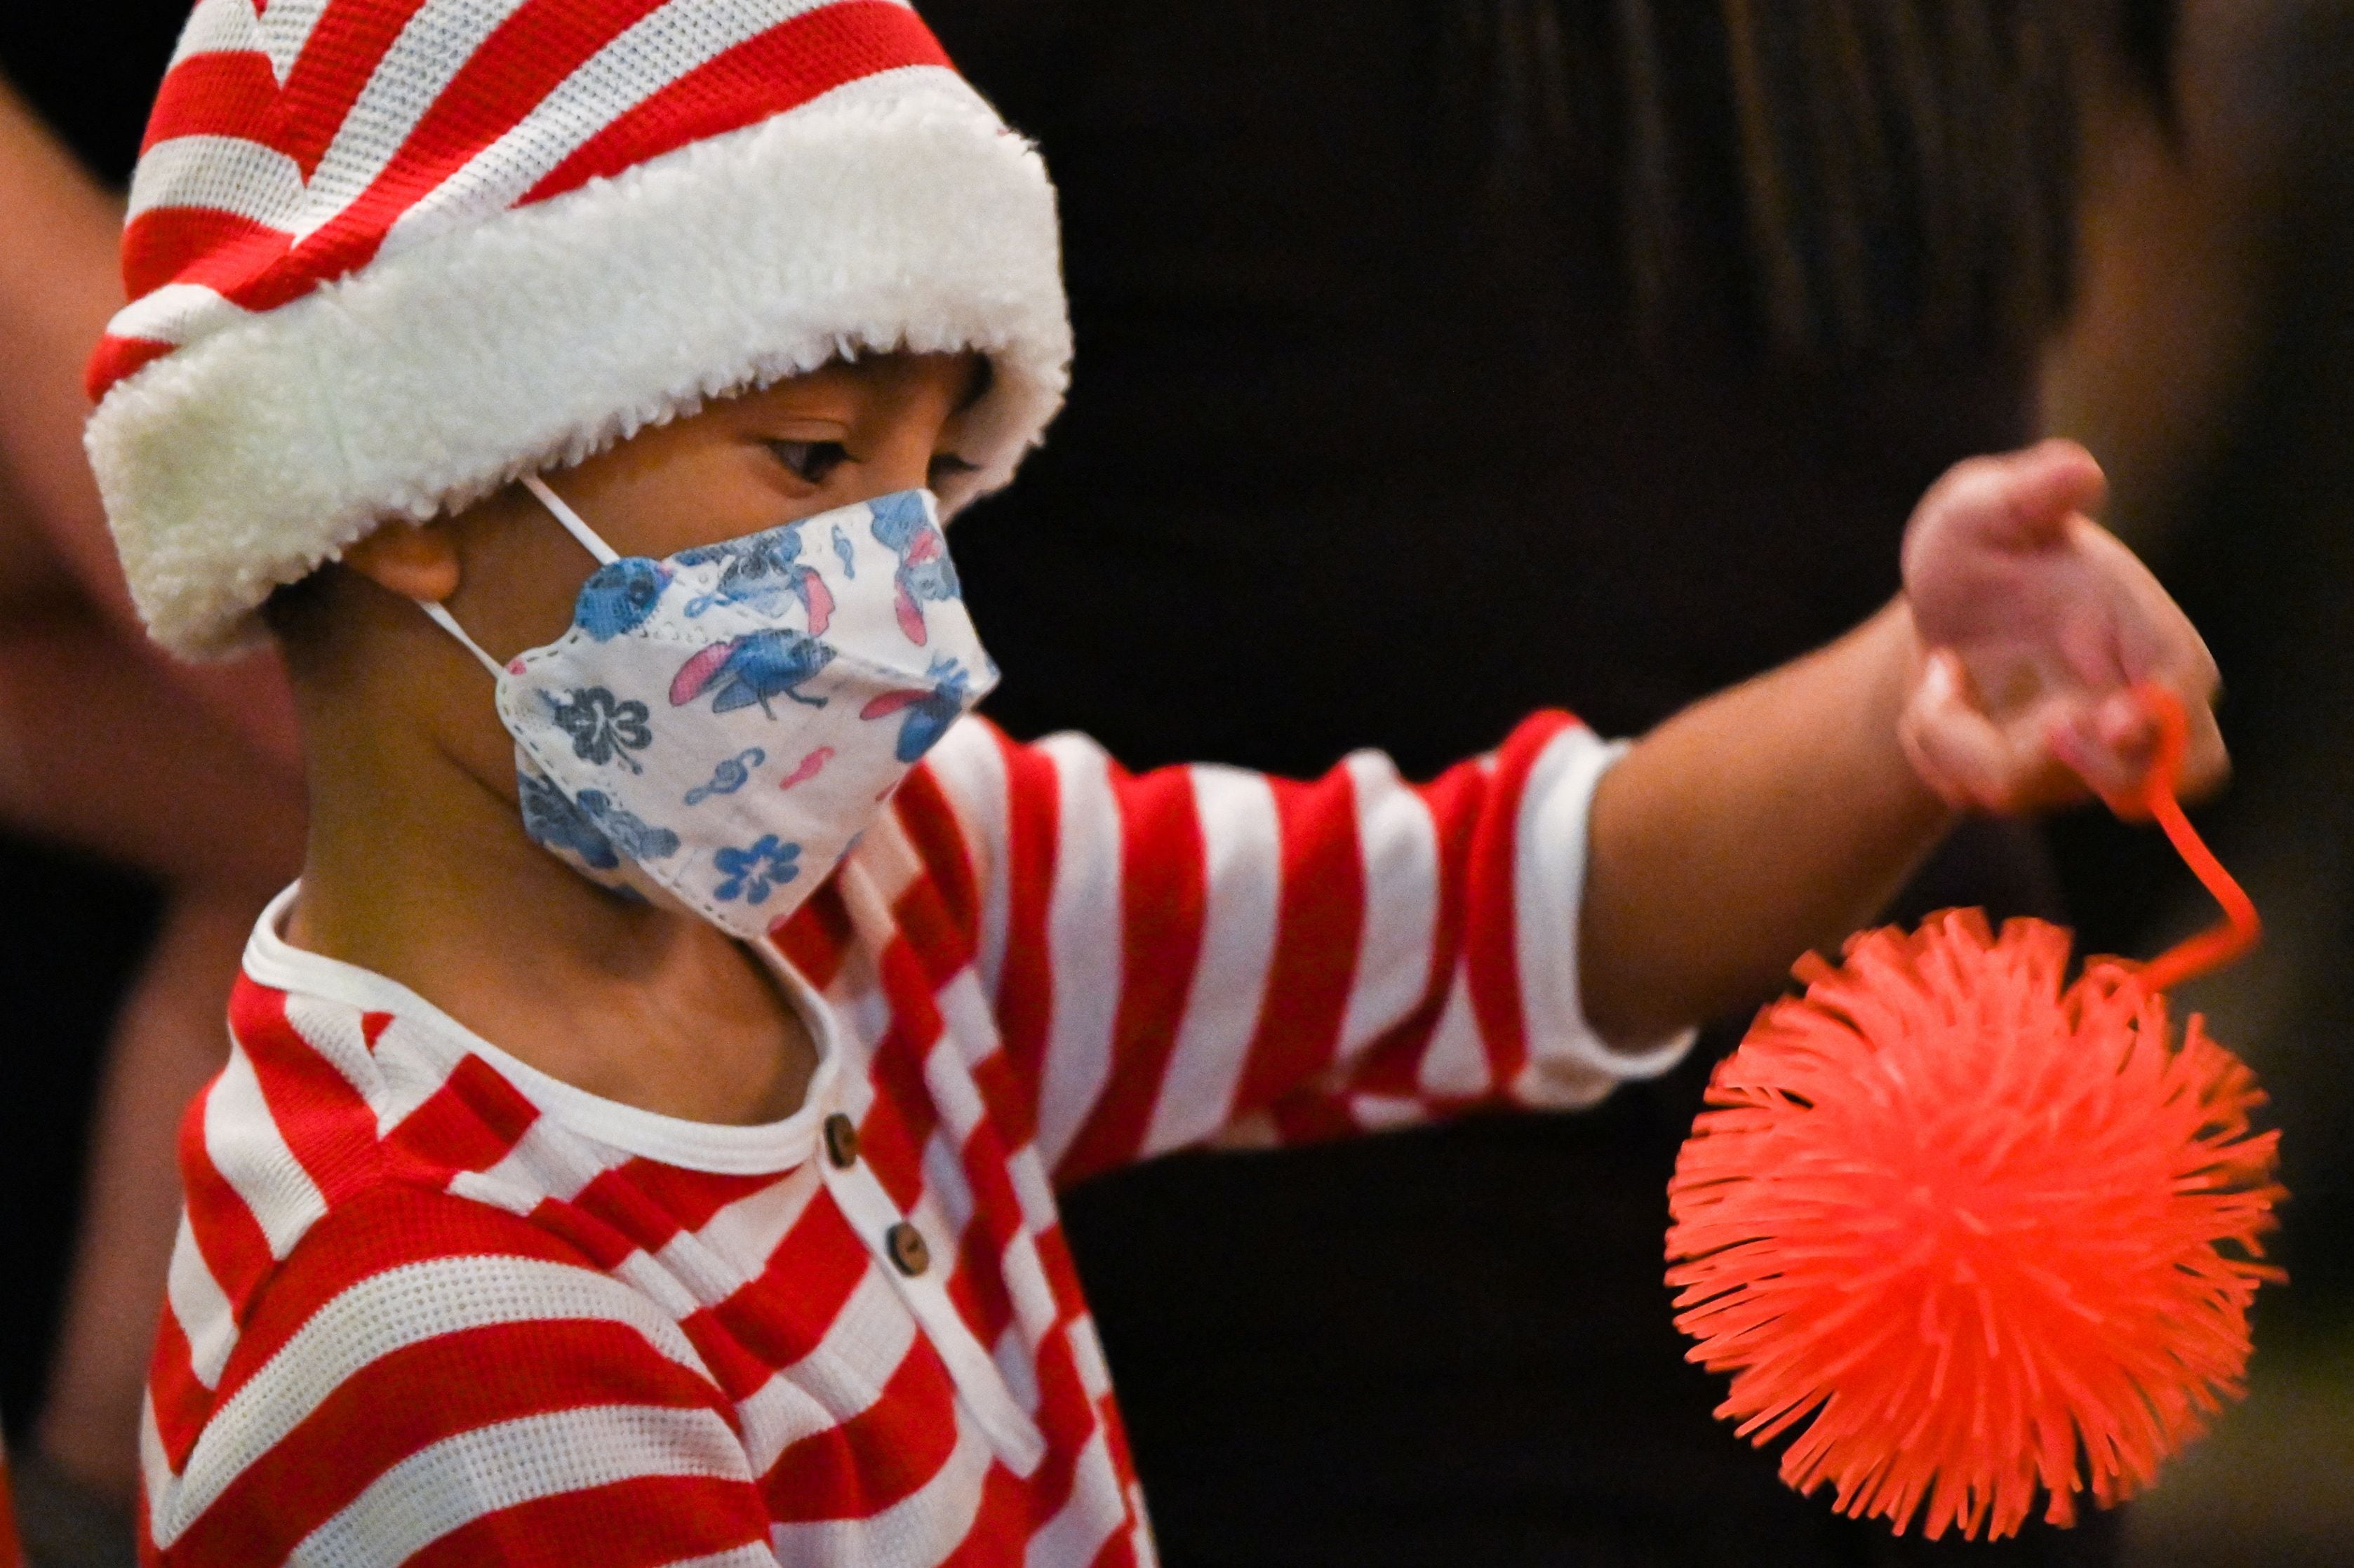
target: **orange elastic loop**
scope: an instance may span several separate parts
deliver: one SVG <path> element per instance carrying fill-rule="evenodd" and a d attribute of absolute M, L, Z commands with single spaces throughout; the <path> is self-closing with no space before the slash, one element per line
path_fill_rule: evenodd
<path fill-rule="evenodd" d="M 2136 692 L 2158 724 L 2158 753 L 2137 793 L 2126 801 L 2112 801 L 2113 809 L 2136 806 L 2156 819 L 2182 859 L 2223 909 L 2224 922 L 2167 950 L 2136 970 L 2136 978 L 2150 991 L 2161 991 L 2229 964 L 2253 948 L 2261 934 L 2261 922 L 2252 900 L 2204 842 L 2184 814 L 2177 793 L 2188 743 L 2188 719 L 2180 701 L 2166 688 L 2145 683 Z"/>

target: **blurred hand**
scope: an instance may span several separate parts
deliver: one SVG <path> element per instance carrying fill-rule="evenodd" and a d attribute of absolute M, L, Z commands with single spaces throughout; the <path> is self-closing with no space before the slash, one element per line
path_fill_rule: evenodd
<path fill-rule="evenodd" d="M 2088 788 L 2112 801 L 2131 793 L 2148 768 L 2158 736 L 2156 721 L 2130 688 L 2148 681 L 2174 692 L 2189 714 L 2190 737 L 2180 789 L 2189 796 L 2213 789 L 2229 768 L 2211 707 L 2220 683 L 2214 662 L 2190 622 L 2137 556 L 2084 514 L 2101 503 L 2105 481 L 2093 458 L 2074 442 L 2050 440 L 2022 451 L 1961 462 L 1932 486 L 1911 518 L 1903 551 L 1905 588 L 1924 657 L 1899 728 L 1905 753 L 1925 781 L 1954 807 L 2002 813 L 2041 809 L 2081 798 Z"/>

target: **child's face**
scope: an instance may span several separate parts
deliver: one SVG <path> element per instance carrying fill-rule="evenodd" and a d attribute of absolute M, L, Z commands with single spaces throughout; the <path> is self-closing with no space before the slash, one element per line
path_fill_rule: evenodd
<path fill-rule="evenodd" d="M 611 450 L 549 477 L 549 483 L 615 552 L 657 558 L 769 529 L 864 500 L 927 486 L 965 466 L 958 450 L 966 411 L 981 388 L 983 364 L 976 355 L 885 355 L 832 366 L 642 432 Z M 443 602 L 476 641 L 502 662 L 562 637 L 595 560 L 525 488 L 515 484 L 456 516 L 425 525 L 387 524 L 345 553 L 345 565 L 390 594 L 345 605 L 351 633 L 324 679 L 334 706 L 367 712 L 372 735 L 408 731 L 511 802 L 515 789 L 512 745 L 471 657 L 408 600 Z"/>
<path fill-rule="evenodd" d="M 837 364 L 762 390 L 713 404 L 691 417 L 650 429 L 605 453 L 548 478 L 551 485 L 609 546 L 624 556 L 664 557 L 689 547 L 739 537 L 880 495 L 936 485 L 941 477 L 967 467 L 956 450 L 963 414 L 979 388 L 982 362 L 975 355 L 888 355 Z M 478 641 L 501 659 L 558 638 L 568 626 L 578 591 L 597 564 L 544 509 L 517 488 L 444 524 L 455 551 L 459 579 L 447 605 Z"/>

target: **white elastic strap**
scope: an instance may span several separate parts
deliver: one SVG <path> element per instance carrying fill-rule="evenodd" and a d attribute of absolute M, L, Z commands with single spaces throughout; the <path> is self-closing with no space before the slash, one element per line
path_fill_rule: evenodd
<path fill-rule="evenodd" d="M 521 481 L 567 530 L 601 565 L 610 565 L 620 558 L 537 474 L 526 474 Z"/>
<path fill-rule="evenodd" d="M 419 601 L 420 609 L 472 653 L 496 679 L 506 674 L 505 668 L 484 650 L 467 633 L 443 604 L 436 601 Z"/>

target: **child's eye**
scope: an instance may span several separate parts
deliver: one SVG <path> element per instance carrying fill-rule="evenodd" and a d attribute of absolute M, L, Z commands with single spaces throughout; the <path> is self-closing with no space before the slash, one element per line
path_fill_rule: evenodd
<path fill-rule="evenodd" d="M 933 458 L 928 466 L 928 476 L 935 489 L 942 479 L 976 471 L 980 465 L 951 453 L 943 453 Z"/>
<path fill-rule="evenodd" d="M 767 444 L 780 463 L 802 480 L 813 485 L 822 484 L 843 463 L 849 461 L 851 455 L 840 441 L 769 440 Z"/>

